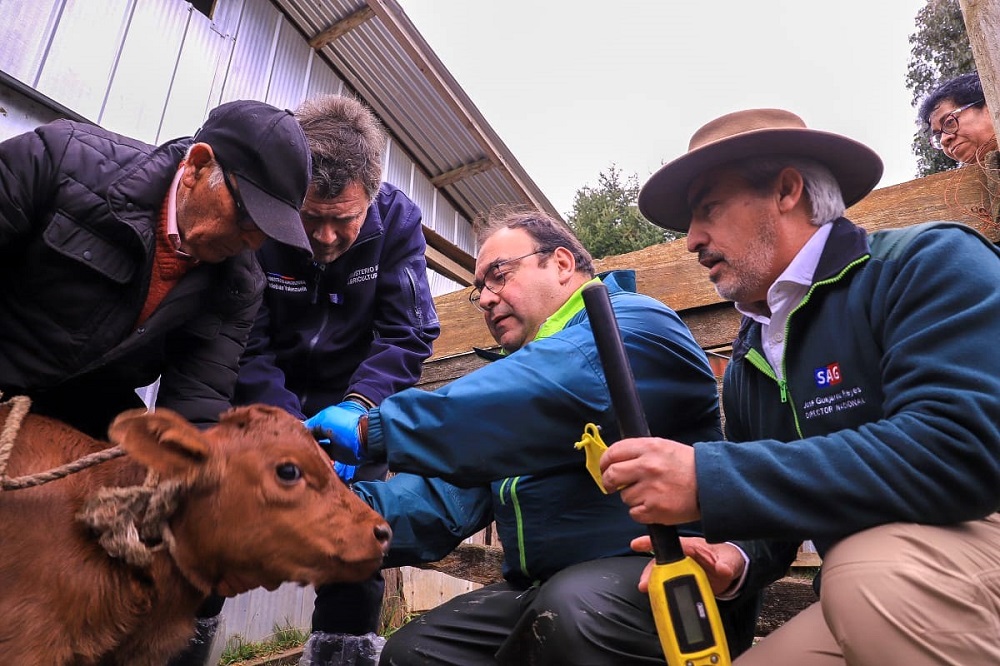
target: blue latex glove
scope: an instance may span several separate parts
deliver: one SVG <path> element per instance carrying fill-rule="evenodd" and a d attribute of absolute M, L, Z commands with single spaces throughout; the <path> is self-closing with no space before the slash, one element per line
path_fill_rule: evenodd
<path fill-rule="evenodd" d="M 348 400 L 326 408 L 304 421 L 304 425 L 311 430 L 314 436 L 330 457 L 336 461 L 356 465 L 366 460 L 365 450 L 366 446 L 361 431 L 361 418 L 367 420 L 368 409 L 356 401 Z"/>
<path fill-rule="evenodd" d="M 333 466 L 334 470 L 337 475 L 344 483 L 349 484 L 353 481 L 357 470 L 357 466 L 334 461 Z"/>

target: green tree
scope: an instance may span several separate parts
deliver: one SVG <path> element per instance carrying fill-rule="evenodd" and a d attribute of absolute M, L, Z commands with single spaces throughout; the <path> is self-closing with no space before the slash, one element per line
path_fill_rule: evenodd
<path fill-rule="evenodd" d="M 928 0 L 926 5 L 918 11 L 915 20 L 916 32 L 910 35 L 911 53 L 907 68 L 906 81 L 907 88 L 913 93 L 913 103 L 915 108 L 927 94 L 941 83 L 956 76 L 977 70 L 958 0 Z M 918 160 L 918 177 L 954 168 L 957 164 L 941 152 L 931 147 L 923 130 L 920 126 L 914 136 L 912 149 Z"/>
<path fill-rule="evenodd" d="M 677 234 L 653 225 L 638 212 L 637 203 L 639 188 L 637 175 L 624 176 L 619 168 L 612 164 L 608 170 L 599 174 L 597 187 L 585 186 L 577 191 L 568 223 L 582 243 L 595 258 L 600 258 L 627 253 L 676 238 Z"/>

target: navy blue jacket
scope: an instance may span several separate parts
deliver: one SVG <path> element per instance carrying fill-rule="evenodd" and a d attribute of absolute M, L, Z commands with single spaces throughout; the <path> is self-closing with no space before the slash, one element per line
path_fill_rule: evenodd
<path fill-rule="evenodd" d="M 729 442 L 695 443 L 699 497 L 705 534 L 715 540 L 765 536 L 794 542 L 812 538 L 820 553 L 844 536 L 884 523 L 901 522 L 942 525 L 980 518 L 1000 508 L 1000 356 L 992 350 L 1000 335 L 1000 265 L 997 248 L 967 226 L 939 223 L 871 234 L 842 218 L 835 222 L 807 296 L 788 318 L 781 383 L 765 359 L 760 342 L 760 325 L 746 319 L 735 344 L 723 391 Z"/>
<path fill-rule="evenodd" d="M 341 401 L 347 393 L 358 393 L 377 405 L 387 396 L 416 383 L 440 329 L 426 275 L 425 245 L 419 209 L 402 191 L 384 182 L 371 205 L 356 241 L 345 254 L 326 266 L 317 264 L 279 244 L 268 242 L 257 254 L 268 281 L 263 300 L 241 363 L 236 398 L 237 403 L 261 402 L 281 407 L 299 417 L 311 416 L 323 408 Z"/>

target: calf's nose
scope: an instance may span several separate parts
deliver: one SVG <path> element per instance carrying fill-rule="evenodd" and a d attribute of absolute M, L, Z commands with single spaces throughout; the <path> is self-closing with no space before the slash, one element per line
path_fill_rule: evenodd
<path fill-rule="evenodd" d="M 387 524 L 383 523 L 375 526 L 373 531 L 375 538 L 381 546 L 384 553 L 388 552 L 390 541 L 391 541 L 392 533 L 391 529 Z"/>

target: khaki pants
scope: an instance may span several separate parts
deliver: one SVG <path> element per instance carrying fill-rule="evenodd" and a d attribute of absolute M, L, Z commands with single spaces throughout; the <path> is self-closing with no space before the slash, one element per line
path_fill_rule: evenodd
<path fill-rule="evenodd" d="M 1000 665 L 1000 513 L 984 519 L 945 527 L 909 524 L 890 524 L 866 530 L 839 542 L 824 558 L 821 599 L 737 659 L 737 666 L 870 666 Z"/>

